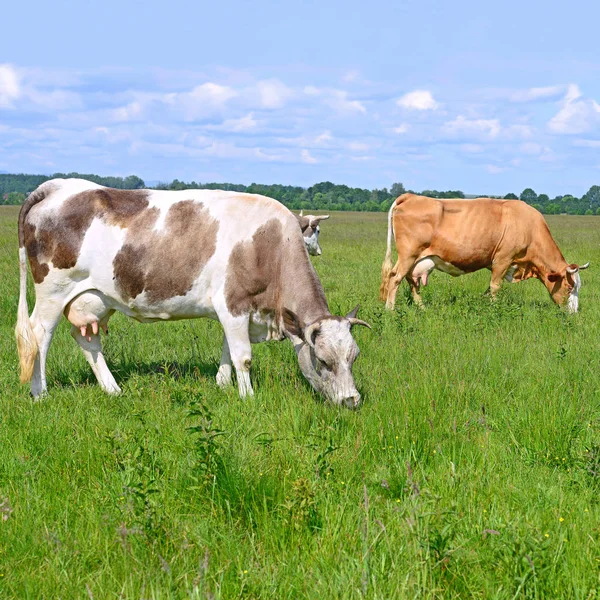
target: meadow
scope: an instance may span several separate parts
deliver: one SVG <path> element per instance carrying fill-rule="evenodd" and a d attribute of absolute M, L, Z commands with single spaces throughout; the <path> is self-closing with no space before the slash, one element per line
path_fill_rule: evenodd
<path fill-rule="evenodd" d="M 386 214 L 335 213 L 321 228 L 322 257 L 313 258 L 333 313 L 344 314 L 360 302 L 359 316 L 374 327 L 354 329 L 361 352 L 353 371 L 365 404 L 354 412 L 324 404 L 303 379 L 289 342 L 254 345 L 253 398 L 241 401 L 235 389 L 221 391 L 215 383 L 222 338 L 220 324 L 204 320 L 143 326 L 116 314 L 105 342 L 107 360 L 124 394 L 114 398 L 102 393 L 63 319 L 52 345 L 48 362 L 49 396 L 35 403 L 19 382 L 13 330 L 18 296 L 17 207 L 0 208 L 0 598 L 192 598 L 319 599 L 462 598 L 597 598 L 600 594 L 600 217 L 548 216 L 549 225 L 568 262 L 592 262 L 583 274 L 579 314 L 568 315 L 556 307 L 539 281 L 505 284 L 494 304 L 483 294 L 490 280 L 488 271 L 460 278 L 434 273 L 424 291 L 425 312 L 410 304 L 404 283 L 394 312 L 386 312 L 378 299 L 381 264 L 385 250 Z"/>

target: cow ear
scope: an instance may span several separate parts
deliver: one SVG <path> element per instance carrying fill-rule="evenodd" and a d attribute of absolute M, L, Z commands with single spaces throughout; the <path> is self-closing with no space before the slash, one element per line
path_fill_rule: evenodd
<path fill-rule="evenodd" d="M 303 325 L 297 315 L 292 311 L 286 308 L 283 312 L 283 317 L 284 327 L 287 332 L 291 334 L 304 340 Z"/>
<path fill-rule="evenodd" d="M 308 218 L 301 215 L 295 215 L 297 219 L 301 229 L 304 232 L 306 228 L 310 225 L 310 221 Z"/>
<path fill-rule="evenodd" d="M 562 276 L 560 275 L 562 274 L 554 272 L 547 275 L 549 276 L 547 277 L 550 282 L 556 282 L 560 280 Z"/>

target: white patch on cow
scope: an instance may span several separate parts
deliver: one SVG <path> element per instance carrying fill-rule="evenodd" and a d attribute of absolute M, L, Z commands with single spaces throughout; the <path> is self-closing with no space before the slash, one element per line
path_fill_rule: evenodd
<path fill-rule="evenodd" d="M 310 236 L 305 236 L 304 240 L 307 250 L 310 255 L 317 256 L 321 255 L 322 251 L 318 241 L 320 231 L 320 227 L 318 225 L 317 228 L 312 230 L 313 234 Z"/>
<path fill-rule="evenodd" d="M 569 313 L 574 313 L 578 312 L 578 299 L 579 291 L 581 287 L 581 280 L 579 272 L 573 274 L 574 285 L 572 290 L 569 296 L 567 305 L 567 309 Z"/>

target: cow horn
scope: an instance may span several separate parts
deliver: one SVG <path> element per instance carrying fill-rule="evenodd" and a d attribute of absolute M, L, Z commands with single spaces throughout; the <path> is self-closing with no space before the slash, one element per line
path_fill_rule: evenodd
<path fill-rule="evenodd" d="M 358 312 L 360 305 L 361 304 L 357 304 L 355 308 L 348 313 L 345 318 L 350 319 L 355 318 Z"/>
<path fill-rule="evenodd" d="M 348 320 L 352 326 L 357 325 L 361 325 L 366 327 L 370 329 L 372 329 L 370 325 L 366 322 L 360 319 L 354 318 L 349 318 Z"/>
<path fill-rule="evenodd" d="M 300 217 L 304 216 L 303 215 L 303 210 L 302 208 L 299 214 Z"/>
<path fill-rule="evenodd" d="M 578 272 L 579 268 L 579 267 L 576 266 L 573 268 L 569 266 L 568 265 L 566 270 L 568 274 L 574 274 Z"/>
<path fill-rule="evenodd" d="M 590 263 L 589 261 L 583 265 L 579 266 L 579 270 L 583 270 L 587 269 L 590 265 Z"/>

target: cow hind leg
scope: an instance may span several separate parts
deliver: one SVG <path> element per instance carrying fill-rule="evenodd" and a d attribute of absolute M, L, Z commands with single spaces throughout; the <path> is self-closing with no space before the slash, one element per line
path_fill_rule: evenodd
<path fill-rule="evenodd" d="M 114 312 L 108 304 L 106 297 L 96 291 L 90 291 L 77 296 L 65 309 L 64 314 L 72 325 L 71 334 L 78 344 L 97 379 L 99 384 L 104 391 L 111 394 L 119 394 L 121 390 L 107 366 L 102 349 L 102 344 L 99 333 L 99 328 L 108 333 L 107 322 Z"/>
<path fill-rule="evenodd" d="M 424 310 L 424 305 L 420 293 L 421 278 L 414 281 L 411 277 L 407 276 L 406 279 L 410 287 L 412 298 L 415 305 Z"/>
<path fill-rule="evenodd" d="M 395 301 L 398 288 L 401 282 L 406 276 L 414 264 L 414 258 L 410 257 L 410 258 L 402 260 L 399 259 L 389 274 L 387 289 L 386 304 L 386 309 L 390 310 L 394 310 Z"/>
<path fill-rule="evenodd" d="M 40 301 L 36 302 L 31 318 L 32 327 L 38 346 L 38 352 L 35 360 L 31 382 L 31 395 L 35 398 L 42 396 L 47 392 L 46 371 L 46 361 L 47 355 L 52 339 L 55 330 L 60 320 L 62 312 L 62 306 L 53 301 L 44 299 Z"/>

